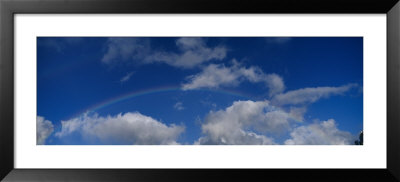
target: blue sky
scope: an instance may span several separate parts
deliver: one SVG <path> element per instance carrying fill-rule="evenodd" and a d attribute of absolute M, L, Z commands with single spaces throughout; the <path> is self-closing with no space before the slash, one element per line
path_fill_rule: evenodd
<path fill-rule="evenodd" d="M 320 145 L 353 144 L 363 127 L 363 37 L 37 37 L 37 143 L 52 145 L 74 145 L 191 144 L 217 144 L 240 145 L 279 144 Z"/>

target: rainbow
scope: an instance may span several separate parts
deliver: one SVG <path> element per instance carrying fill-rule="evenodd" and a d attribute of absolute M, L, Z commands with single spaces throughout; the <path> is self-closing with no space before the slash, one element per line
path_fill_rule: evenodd
<path fill-rule="evenodd" d="M 123 101 L 128 100 L 133 98 L 151 94 L 166 92 L 179 91 L 184 91 L 178 86 L 164 86 L 160 87 L 154 88 L 139 90 L 137 90 L 105 100 L 89 107 L 79 112 L 72 117 L 73 118 L 89 112 L 94 112 L 98 110 Z M 217 89 L 197 89 L 193 91 L 204 91 L 217 93 L 224 94 L 241 97 L 248 98 L 252 98 L 252 96 L 240 92 L 234 91 L 221 89 L 215 90 Z M 191 91 L 186 91 L 189 92 Z"/>

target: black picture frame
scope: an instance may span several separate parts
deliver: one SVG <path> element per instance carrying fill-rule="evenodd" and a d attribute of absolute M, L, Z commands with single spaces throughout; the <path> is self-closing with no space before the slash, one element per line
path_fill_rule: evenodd
<path fill-rule="evenodd" d="M 292 0 L 169 0 L 38 0 L 0 0 L 0 114 L 0 179 L 7 181 L 222 181 L 234 179 L 248 181 L 252 180 L 291 181 L 400 181 L 400 114 L 399 110 L 400 64 L 400 3 L 396 0 L 304 0 L 300 1 Z M 367 13 L 381 13 L 387 15 L 387 158 L 387 169 L 381 169 L 14 169 L 14 14 L 24 14 L 29 13 L 69 13 L 73 14 L 100 13 L 208 13 L 237 13 L 241 14 L 256 13 Z"/>

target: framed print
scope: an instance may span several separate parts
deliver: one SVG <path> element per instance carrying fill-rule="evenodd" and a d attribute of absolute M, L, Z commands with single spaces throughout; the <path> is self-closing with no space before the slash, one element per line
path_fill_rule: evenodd
<path fill-rule="evenodd" d="M 112 181 L 148 181 L 161 180 L 184 181 L 188 179 L 209 180 L 210 176 L 218 178 L 258 179 L 260 175 L 276 181 L 300 180 L 304 181 L 337 180 L 354 180 L 399 181 L 398 130 L 398 116 L 399 6 L 397 1 L 378 2 L 338 1 L 323 2 L 307 1 L 301 3 L 285 1 L 215 2 L 201 1 L 168 3 L 159 1 L 100 1 L 29 1 L 1 2 L 1 123 L 1 178 L 7 181 L 33 180 Z"/>

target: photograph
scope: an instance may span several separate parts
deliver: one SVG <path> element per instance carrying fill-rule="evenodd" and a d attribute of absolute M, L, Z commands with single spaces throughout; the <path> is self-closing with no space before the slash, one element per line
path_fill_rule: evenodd
<path fill-rule="evenodd" d="M 192 178 L 198 181 L 225 181 L 230 178 L 244 181 L 257 181 L 266 177 L 271 181 L 400 181 L 400 67 L 400 0 L 301 1 L 259 0 L 242 1 L 180 0 L 121 1 L 107 0 L 89 1 L 41 0 L 19 1 L 0 0 L 0 160 L 0 181 L 115 181 L 187 181 Z"/>
<path fill-rule="evenodd" d="M 40 36 L 36 38 L 37 64 L 37 98 L 36 145 L 363 145 L 363 37 L 110 37 L 52 37 Z"/>

